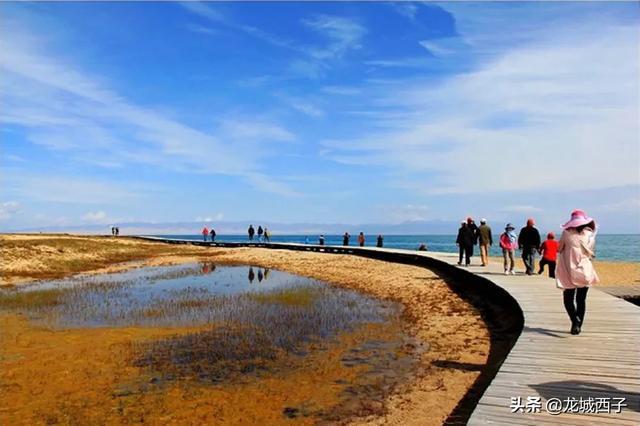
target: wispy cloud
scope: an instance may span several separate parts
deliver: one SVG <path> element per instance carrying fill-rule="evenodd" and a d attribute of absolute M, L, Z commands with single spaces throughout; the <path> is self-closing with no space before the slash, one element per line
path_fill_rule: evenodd
<path fill-rule="evenodd" d="M 509 50 L 472 72 L 451 77 L 441 82 L 406 80 L 383 85 L 370 85 L 363 95 L 369 100 L 371 125 L 362 126 L 377 130 L 349 140 L 328 140 L 324 142 L 328 157 L 342 163 L 376 166 L 389 170 L 404 170 L 413 181 L 423 179 L 425 193 L 462 193 L 486 190 L 499 191 L 545 189 L 568 189 L 587 186 L 598 188 L 610 186 L 612 182 L 622 185 L 637 182 L 638 140 L 639 136 L 638 115 L 638 61 L 628 60 L 637 56 L 638 28 L 629 26 L 603 25 L 599 34 L 577 31 L 571 35 L 548 28 L 544 38 Z"/>
<path fill-rule="evenodd" d="M 414 20 L 416 15 L 418 11 L 419 4 L 412 2 L 394 2 L 390 3 L 393 8 L 396 12 L 412 21 Z"/>
<path fill-rule="evenodd" d="M 357 87 L 343 86 L 325 86 L 321 88 L 322 92 L 330 94 L 341 95 L 355 95 L 360 94 L 362 90 Z"/>
<path fill-rule="evenodd" d="M 20 209 L 20 203 L 13 201 L 9 201 L 0 203 L 0 221 L 5 221 L 11 219 L 15 213 L 17 213 Z"/>
<path fill-rule="evenodd" d="M 218 33 L 215 29 L 210 27 L 191 23 L 192 24 L 187 24 L 186 28 L 190 31 L 195 33 L 209 35 L 213 35 Z"/>
<path fill-rule="evenodd" d="M 218 214 L 202 216 L 197 216 L 194 221 L 203 222 L 210 222 L 219 221 L 223 220 L 225 214 L 221 213 L 216 213 Z"/>
<path fill-rule="evenodd" d="M 361 43 L 362 39 L 366 33 L 366 28 L 354 20 L 344 17 L 323 15 L 319 15 L 311 19 L 303 20 L 305 25 L 328 38 L 330 42 L 326 47 L 310 49 L 311 55 L 317 59 L 322 60 L 337 58 L 341 57 L 351 50 L 356 50 L 362 47 Z"/>
<path fill-rule="evenodd" d="M 384 59 L 368 60 L 364 62 L 367 65 L 376 67 L 391 68 L 422 68 L 429 64 L 429 59 L 426 55 L 423 57 L 418 56 L 416 57 L 411 57 L 396 59 Z"/>
<path fill-rule="evenodd" d="M 332 62 L 342 58 L 351 51 L 360 49 L 362 40 L 367 31 L 365 27 L 356 21 L 347 17 L 320 14 L 300 21 L 306 28 L 324 37 L 327 42 L 320 46 L 305 44 L 273 33 L 258 27 L 237 22 L 231 17 L 224 14 L 213 6 L 198 2 L 183 2 L 182 5 L 188 10 L 216 24 L 245 34 L 276 47 L 289 50 L 299 55 L 290 62 L 288 70 L 290 74 L 315 79 L 323 77 L 331 66 Z"/>
<path fill-rule="evenodd" d="M 316 104 L 318 103 L 308 99 L 287 95 L 281 93 L 276 95 L 280 99 L 291 108 L 304 114 L 311 117 L 316 118 L 322 117 L 325 115 L 325 111 Z"/>
<path fill-rule="evenodd" d="M 81 217 L 81 220 L 86 223 L 97 224 L 105 224 L 113 222 L 117 222 L 120 220 L 109 217 L 106 212 L 102 211 L 96 211 L 94 212 L 88 212 Z"/>
<path fill-rule="evenodd" d="M 6 77 L 2 79 L 3 107 L 1 122 L 24 126 L 31 141 L 52 150 L 67 151 L 72 150 L 77 158 L 99 158 L 104 162 L 116 165 L 123 162 L 144 163 L 169 169 L 231 175 L 243 178 L 249 183 L 260 182 L 259 188 L 273 188 L 288 194 L 294 192 L 281 183 L 269 182 L 274 179 L 260 171 L 264 156 L 275 155 L 277 151 L 265 149 L 265 143 L 294 140 L 292 133 L 275 123 L 255 117 L 207 132 L 191 127 L 148 108 L 136 105 L 108 87 L 103 78 L 84 73 L 68 61 L 57 58 L 21 38 L 8 35 L 0 40 L 0 67 Z M 215 165 L 200 161 L 203 155 L 214 151 L 217 159 Z M 247 157 L 244 153 L 253 148 L 263 154 Z"/>
<path fill-rule="evenodd" d="M 391 205 L 383 207 L 385 216 L 389 220 L 396 223 L 414 221 L 426 220 L 430 218 L 431 210 L 429 206 L 423 205 L 405 204 L 407 205 Z"/>

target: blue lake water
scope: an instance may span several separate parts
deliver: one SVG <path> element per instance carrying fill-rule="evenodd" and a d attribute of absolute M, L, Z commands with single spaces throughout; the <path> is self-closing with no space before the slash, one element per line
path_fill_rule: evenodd
<path fill-rule="evenodd" d="M 397 305 L 360 294 L 354 291 L 331 286 L 323 282 L 277 270 L 248 266 L 221 266 L 206 262 L 200 263 L 136 268 L 125 271 L 95 275 L 80 274 L 66 279 L 38 282 L 16 288 L 0 289 L 0 311 L 5 304 L 27 314 L 32 318 L 47 324 L 68 327 L 148 325 L 157 326 L 210 324 L 250 322 L 273 324 L 278 321 L 312 321 L 320 335 L 330 334 L 355 324 L 382 322 L 398 309 Z M 24 306 L 14 306 L 20 293 L 31 292 L 37 301 L 38 293 L 55 291 L 50 303 L 28 303 Z"/>
<path fill-rule="evenodd" d="M 606 235 L 601 234 L 597 236 L 596 253 L 598 259 L 618 261 L 640 261 L 640 234 Z M 427 245 L 429 251 L 448 252 L 458 252 L 455 242 L 456 235 L 389 235 L 384 237 L 384 247 L 415 250 L 423 243 Z M 307 239 L 310 244 L 318 244 L 318 235 L 272 235 L 271 242 L 294 243 L 304 243 Z M 249 240 L 246 235 L 218 235 L 215 241 L 224 242 L 245 242 Z M 327 245 L 342 245 L 342 235 L 325 235 Z M 202 235 L 162 235 L 162 237 L 198 240 L 202 240 Z M 495 244 L 491 248 L 490 254 L 497 256 L 502 255 L 497 243 L 498 235 L 494 235 Z M 366 246 L 375 246 L 376 235 L 367 235 L 366 240 Z M 350 245 L 357 245 L 357 235 L 352 235 Z"/>

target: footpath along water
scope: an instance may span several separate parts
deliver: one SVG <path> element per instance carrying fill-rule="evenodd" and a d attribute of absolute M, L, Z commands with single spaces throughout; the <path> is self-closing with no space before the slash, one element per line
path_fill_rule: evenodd
<path fill-rule="evenodd" d="M 640 262 L 640 234 L 624 234 L 614 235 L 598 234 L 597 239 L 597 259 L 601 260 L 616 261 Z M 458 251 L 455 241 L 456 235 L 385 235 L 384 240 L 384 246 L 388 248 L 416 250 L 423 243 L 427 245 L 429 251 L 450 253 Z M 308 239 L 310 244 L 318 244 L 318 235 L 275 235 L 271 237 L 271 242 L 292 243 L 304 243 Z M 224 242 L 246 242 L 248 239 L 246 235 L 218 235 L 215 241 Z M 202 240 L 202 234 L 192 235 L 154 235 L 160 237 L 179 239 Z M 342 235 L 325 235 L 327 245 L 342 245 Z M 502 256 L 497 243 L 499 233 L 494 228 L 494 237 L 495 243 L 490 250 L 490 256 Z M 375 246 L 377 234 L 367 234 L 366 239 L 366 246 Z M 350 245 L 357 245 L 357 233 L 353 232 L 351 236 Z M 474 250 L 479 254 L 477 245 Z"/>
<path fill-rule="evenodd" d="M 364 413 L 378 414 L 384 397 L 409 376 L 421 350 L 428 349 L 403 332 L 400 305 L 376 299 L 353 291 L 335 287 L 323 282 L 279 271 L 250 266 L 222 266 L 207 262 L 157 267 L 145 267 L 122 272 L 97 275 L 80 275 L 67 279 L 36 283 L 26 286 L 0 290 L 0 313 L 24 315 L 36 326 L 58 330 L 86 330 L 89 337 L 96 328 L 144 328 L 191 327 L 193 331 L 153 340 L 133 340 L 127 354 L 130 364 L 146 372 L 144 380 L 122 383 L 127 395 L 162 391 L 164 386 L 192 381 L 198 385 L 220 387 L 226 392 L 241 392 L 243 387 L 262 381 L 276 393 L 278 380 L 292 374 L 316 378 L 312 394 L 333 396 L 330 403 L 310 400 L 301 405 L 270 407 L 286 418 L 310 417 L 325 421 L 333 421 Z"/>

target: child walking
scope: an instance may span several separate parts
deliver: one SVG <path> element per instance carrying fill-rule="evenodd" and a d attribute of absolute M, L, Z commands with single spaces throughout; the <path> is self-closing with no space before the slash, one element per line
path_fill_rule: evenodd
<path fill-rule="evenodd" d="M 558 241 L 555 240 L 555 235 L 552 231 L 547 234 L 547 239 L 542 243 L 540 251 L 542 258 L 539 264 L 539 269 L 538 274 L 542 274 L 544 271 L 544 266 L 549 264 L 549 270 L 548 274 L 550 278 L 555 278 L 555 273 L 557 256 L 559 245 Z"/>

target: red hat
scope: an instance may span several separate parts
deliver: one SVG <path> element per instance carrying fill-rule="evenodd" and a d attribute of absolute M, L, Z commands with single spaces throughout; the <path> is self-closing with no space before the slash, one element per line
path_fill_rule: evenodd
<path fill-rule="evenodd" d="M 554 232 L 549 232 L 547 235 L 547 239 L 555 239 L 555 236 Z"/>
<path fill-rule="evenodd" d="M 534 226 L 535 224 L 535 220 L 533 218 L 529 218 L 528 220 L 527 218 L 527 226 Z"/>

